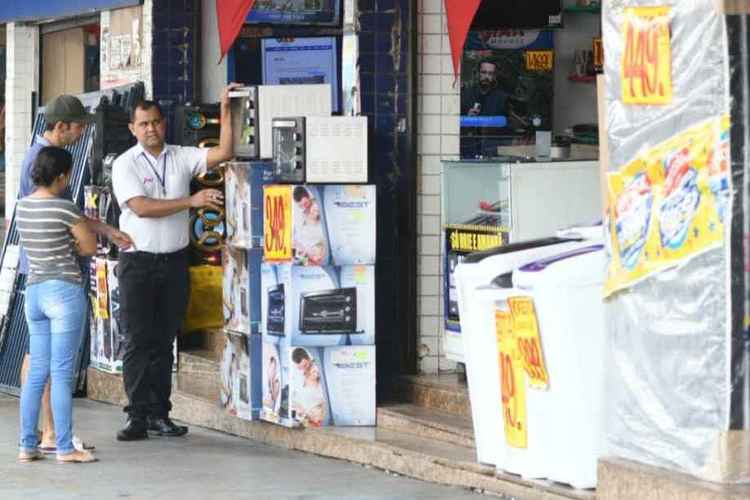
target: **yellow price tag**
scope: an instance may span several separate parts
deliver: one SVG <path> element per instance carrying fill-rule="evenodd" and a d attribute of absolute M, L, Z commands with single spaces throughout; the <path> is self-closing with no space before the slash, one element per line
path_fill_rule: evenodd
<path fill-rule="evenodd" d="M 662 105 L 672 103 L 671 58 L 671 45 L 669 19 L 670 7 L 633 7 L 625 9 L 625 23 L 623 27 L 624 51 L 621 66 L 622 99 L 625 104 L 644 105 Z"/>
<path fill-rule="evenodd" d="M 547 72 L 552 71 L 553 67 L 554 54 L 553 51 L 547 50 L 539 50 L 535 51 L 528 51 L 524 52 L 526 69 L 529 71 L 538 71 Z"/>
<path fill-rule="evenodd" d="M 496 336 L 498 347 L 498 354 L 500 370 L 501 396 L 505 438 L 508 445 L 517 448 L 527 448 L 527 425 L 525 395 L 525 376 L 520 366 L 517 346 L 514 340 L 511 315 L 508 311 L 496 309 L 495 314 Z"/>
<path fill-rule="evenodd" d="M 535 389 L 547 389 L 549 385 L 549 376 L 545 364 L 537 320 L 534 305 L 532 299 L 528 297 L 509 297 L 507 301 L 511 311 L 513 336 L 518 350 L 521 365 L 529 377 L 529 384 Z"/>
<path fill-rule="evenodd" d="M 264 188 L 264 258 L 269 261 L 287 261 L 292 259 L 292 244 L 291 189 L 287 186 L 280 186 L 268 186 Z"/>

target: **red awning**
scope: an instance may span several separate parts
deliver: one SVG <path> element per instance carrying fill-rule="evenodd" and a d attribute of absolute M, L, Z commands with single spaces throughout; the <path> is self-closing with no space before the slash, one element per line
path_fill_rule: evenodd
<path fill-rule="evenodd" d="M 447 26 L 450 43 L 454 73 L 454 77 L 458 78 L 463 50 L 465 42 L 470 26 L 482 0 L 444 0 L 444 2 L 447 18 Z"/>
<path fill-rule="evenodd" d="M 221 52 L 221 59 L 225 56 L 233 44 L 240 32 L 247 16 L 256 0 L 216 0 L 216 5 Z"/>

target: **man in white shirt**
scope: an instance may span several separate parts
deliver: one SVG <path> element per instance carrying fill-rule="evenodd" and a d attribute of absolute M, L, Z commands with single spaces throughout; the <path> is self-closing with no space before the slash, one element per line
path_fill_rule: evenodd
<path fill-rule="evenodd" d="M 181 436 L 187 433 L 187 427 L 175 425 L 169 418 L 173 359 L 173 342 L 185 316 L 189 297 L 188 244 L 189 209 L 206 207 L 220 210 L 223 200 L 221 192 L 214 189 L 206 189 L 190 196 L 190 184 L 193 177 L 233 157 L 231 119 L 228 93 L 235 85 L 226 88 L 221 100 L 220 145 L 209 150 L 165 144 L 166 123 L 159 104 L 151 101 L 144 101 L 135 105 L 131 113 L 129 128 L 139 143 L 118 157 L 113 166 L 113 186 L 115 196 L 122 209 L 120 228 L 132 236 L 135 245 L 131 250 L 120 254 L 119 276 L 121 300 L 121 314 L 125 348 L 123 363 L 123 381 L 129 402 L 125 409 L 129 417 L 127 424 L 117 435 L 117 440 L 128 441 L 148 438 L 148 433 L 164 436 Z"/>

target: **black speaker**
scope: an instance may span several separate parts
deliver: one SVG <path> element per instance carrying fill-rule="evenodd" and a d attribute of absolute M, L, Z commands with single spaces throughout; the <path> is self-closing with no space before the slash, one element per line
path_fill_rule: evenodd
<path fill-rule="evenodd" d="M 174 129 L 175 133 L 174 140 L 177 145 L 200 147 L 211 147 L 219 144 L 220 130 L 220 109 L 218 104 L 201 104 L 197 105 L 178 105 L 175 109 L 175 118 Z"/>

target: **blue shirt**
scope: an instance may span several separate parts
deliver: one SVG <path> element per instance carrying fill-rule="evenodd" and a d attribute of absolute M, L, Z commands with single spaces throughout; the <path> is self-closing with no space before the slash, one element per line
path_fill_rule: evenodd
<path fill-rule="evenodd" d="M 36 188 L 31 175 L 32 169 L 38 155 L 42 148 L 53 145 L 49 141 L 42 136 L 38 135 L 26 154 L 22 163 L 18 199 L 25 198 L 34 192 Z M 24 247 L 20 247 L 18 272 L 22 274 L 28 274 L 28 263 Z M 62 196 L 67 199 L 72 199 L 69 188 Z"/>

